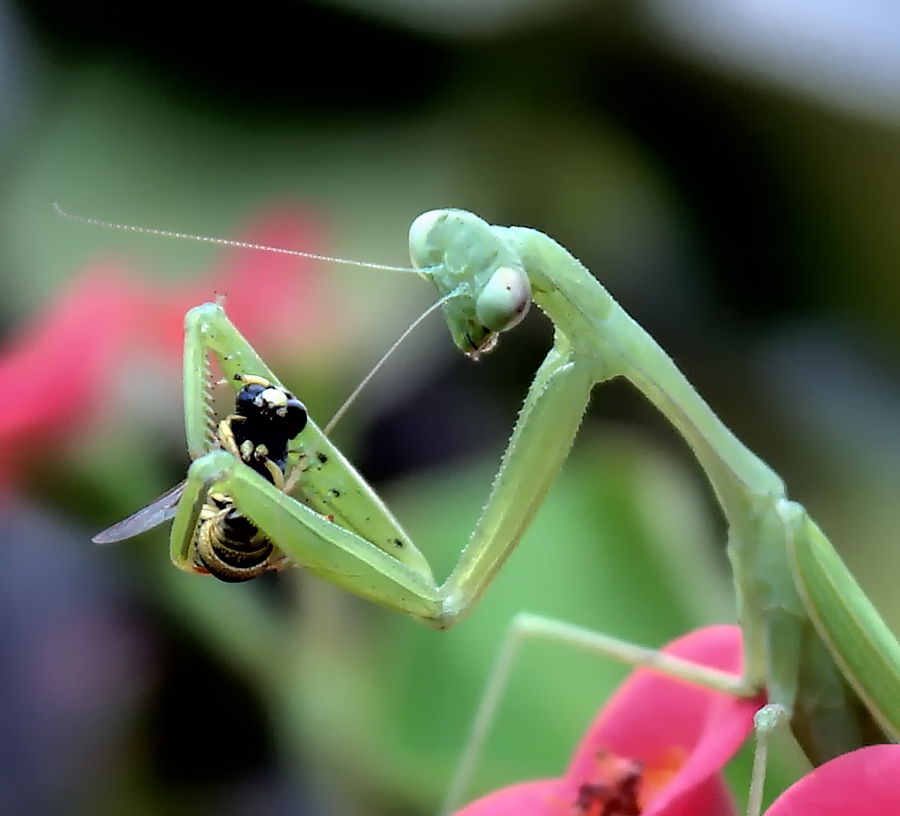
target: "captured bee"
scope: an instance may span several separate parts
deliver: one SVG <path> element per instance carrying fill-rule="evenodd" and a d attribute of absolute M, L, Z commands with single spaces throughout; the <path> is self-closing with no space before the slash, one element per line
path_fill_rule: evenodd
<path fill-rule="evenodd" d="M 235 375 L 242 385 L 235 398 L 235 412 L 219 422 L 214 441 L 216 445 L 230 452 L 278 488 L 284 490 L 290 443 L 307 425 L 306 407 L 290 392 L 260 377 L 245 375 Z M 221 493 L 209 493 L 201 510 L 194 538 L 194 570 L 199 573 L 207 573 L 227 582 L 245 581 L 272 570 L 280 569 L 290 563 L 236 506 L 230 497 Z M 175 515 L 186 484 L 182 482 L 149 505 L 94 537 L 94 543 L 105 544 L 125 540 L 172 519 Z"/>

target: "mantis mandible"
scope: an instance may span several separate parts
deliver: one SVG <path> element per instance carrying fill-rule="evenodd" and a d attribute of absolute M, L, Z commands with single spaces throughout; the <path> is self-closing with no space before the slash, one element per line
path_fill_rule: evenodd
<path fill-rule="evenodd" d="M 461 620 L 489 585 L 526 530 L 568 454 L 594 385 L 624 376 L 662 412 L 688 443 L 706 474 L 725 517 L 744 646 L 744 675 L 739 678 L 559 622 L 522 614 L 515 620 L 500 666 L 476 720 L 471 758 L 477 749 L 514 647 L 525 637 L 556 638 L 693 683 L 742 697 L 767 693 L 768 703 L 757 715 L 758 748 L 748 812 L 754 816 L 760 811 L 767 736 L 779 723 L 787 723 L 813 765 L 871 742 L 897 741 L 900 736 L 900 695 L 896 695 L 900 646 L 804 507 L 787 498 L 782 480 L 731 433 L 652 338 L 619 305 L 578 260 L 546 235 L 532 229 L 494 226 L 463 210 L 436 210 L 417 217 L 410 230 L 410 252 L 415 270 L 436 284 L 453 341 L 472 358 L 492 350 L 500 335 L 520 322 L 533 300 L 554 324 L 554 341 L 530 388 L 481 517 L 449 578 L 437 584 L 426 561 L 375 493 L 311 420 L 291 445 L 298 501 L 210 441 L 206 413 L 206 355 L 215 355 L 230 381 L 249 375 L 281 384 L 215 303 L 197 307 L 186 315 L 185 380 L 186 429 L 192 462 L 172 530 L 172 561 L 188 570 L 199 512 L 211 490 L 225 494 L 294 562 L 360 596 L 412 616 L 440 630 Z M 456 782 L 468 775 L 465 762 Z"/>

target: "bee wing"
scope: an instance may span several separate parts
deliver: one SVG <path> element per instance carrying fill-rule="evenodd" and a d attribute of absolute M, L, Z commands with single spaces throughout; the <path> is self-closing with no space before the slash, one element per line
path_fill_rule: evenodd
<path fill-rule="evenodd" d="M 162 524 L 170 520 L 175 516 L 178 504 L 184 491 L 186 482 L 182 482 L 162 495 L 150 504 L 121 521 L 94 536 L 91 540 L 95 543 L 104 545 L 114 543 L 128 539 Z"/>

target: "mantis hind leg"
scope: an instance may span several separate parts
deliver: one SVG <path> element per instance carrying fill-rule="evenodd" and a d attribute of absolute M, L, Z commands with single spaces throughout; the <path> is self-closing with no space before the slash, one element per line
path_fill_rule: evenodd
<path fill-rule="evenodd" d="M 756 695 L 758 691 L 747 686 L 739 676 L 665 653 L 659 650 L 640 646 L 575 625 L 549 618 L 528 613 L 519 613 L 513 620 L 492 667 L 462 755 L 458 764 L 440 812 L 445 815 L 453 812 L 460 804 L 482 751 L 487 736 L 503 695 L 519 650 L 528 641 L 547 640 L 571 646 L 636 667 L 645 668 L 685 682 L 723 692 L 734 696 L 749 697 Z"/>

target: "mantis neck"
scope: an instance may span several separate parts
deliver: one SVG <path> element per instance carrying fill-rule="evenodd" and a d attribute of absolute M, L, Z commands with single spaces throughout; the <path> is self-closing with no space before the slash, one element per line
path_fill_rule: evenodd
<path fill-rule="evenodd" d="M 562 247 L 542 234 L 523 228 L 511 228 L 512 238 L 516 243 L 532 281 L 535 301 L 569 342 L 574 360 L 594 368 L 597 383 L 623 375 L 667 417 L 690 446 L 707 476 L 730 525 L 738 526 L 761 498 L 779 498 L 784 496 L 784 485 L 779 476 L 741 442 L 725 425 L 700 396 L 662 348 L 611 296 L 583 265 Z"/>

